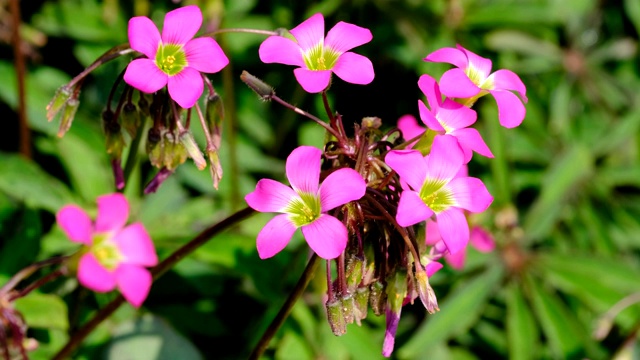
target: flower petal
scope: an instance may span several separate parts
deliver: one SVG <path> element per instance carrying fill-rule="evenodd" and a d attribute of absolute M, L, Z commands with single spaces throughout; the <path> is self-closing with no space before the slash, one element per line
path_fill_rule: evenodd
<path fill-rule="evenodd" d="M 98 211 L 96 219 L 95 232 L 106 232 L 121 230 L 127 222 L 129 215 L 129 205 L 125 196 L 120 193 L 114 193 L 112 194 L 104 195 L 97 198 Z"/>
<path fill-rule="evenodd" d="M 141 223 L 134 223 L 121 230 L 112 239 L 113 243 L 115 243 L 119 251 L 124 257 L 123 263 L 131 264 L 149 267 L 154 266 L 158 263 L 158 260 L 154 245 L 149 235 L 144 227 Z"/>
<path fill-rule="evenodd" d="M 123 264 L 118 267 L 116 271 L 117 285 L 124 298 L 135 307 L 139 308 L 147 297 L 151 288 L 152 280 L 152 275 L 148 270 L 140 266 L 129 264 Z"/>
<path fill-rule="evenodd" d="M 444 62 L 449 63 L 459 68 L 466 69 L 468 62 L 467 58 L 464 53 L 460 50 L 456 48 L 452 48 L 448 47 L 439 49 L 429 54 L 424 60 L 431 62 Z"/>
<path fill-rule="evenodd" d="M 335 171 L 328 175 L 321 185 L 319 190 L 321 205 L 321 211 L 326 212 L 336 207 L 361 198 L 363 197 L 366 191 L 366 183 L 360 174 L 355 170 L 348 168 L 343 168 Z"/>
<path fill-rule="evenodd" d="M 402 133 L 403 138 L 407 141 L 416 137 L 424 133 L 425 132 L 425 128 L 419 125 L 416 119 L 413 115 L 402 115 L 398 120 L 397 126 Z"/>
<path fill-rule="evenodd" d="M 185 6 L 169 12 L 165 15 L 162 34 L 162 39 L 165 44 L 178 44 L 183 45 L 193 38 L 200 28 L 202 24 L 202 13 L 198 6 L 192 5 L 188 6 Z"/>
<path fill-rule="evenodd" d="M 431 151 L 426 161 L 427 170 L 426 177 L 430 179 L 435 179 L 447 182 L 453 178 L 464 164 L 464 156 L 456 138 L 450 135 L 437 135 L 434 140 L 432 146 Z"/>
<path fill-rule="evenodd" d="M 184 49 L 188 66 L 193 68 L 201 72 L 210 73 L 214 73 L 219 71 L 229 63 L 229 60 L 219 45 L 214 39 L 207 37 L 202 37 L 190 41 L 185 45 Z"/>
<path fill-rule="evenodd" d="M 197 101 L 202 94 L 204 87 L 202 76 L 200 72 L 193 68 L 185 67 L 181 72 L 173 76 L 170 76 L 168 80 L 168 91 L 171 98 L 183 108 L 189 108 L 195 105 Z"/>
<path fill-rule="evenodd" d="M 425 267 L 426 272 L 428 277 L 430 278 L 431 277 L 438 271 L 443 268 L 443 266 L 440 262 L 434 261 L 430 261 Z"/>
<path fill-rule="evenodd" d="M 336 24 L 327 34 L 325 41 L 325 46 L 339 53 L 343 53 L 348 51 L 355 47 L 362 45 L 371 41 L 372 39 L 372 34 L 370 30 L 359 26 L 341 21 Z"/>
<path fill-rule="evenodd" d="M 126 83 L 139 90 L 146 93 L 153 93 L 164 87 L 167 83 L 168 79 L 168 75 L 161 71 L 157 66 L 153 60 L 147 59 L 134 59 L 127 67 L 124 76 L 124 80 Z"/>
<path fill-rule="evenodd" d="M 128 35 L 130 47 L 134 50 L 139 52 L 151 59 L 155 59 L 156 53 L 159 47 L 162 43 L 159 31 L 154 23 L 148 17 L 142 16 L 138 16 L 130 19 L 128 23 Z"/>
<path fill-rule="evenodd" d="M 486 230 L 479 226 L 475 226 L 471 228 L 470 239 L 471 245 L 475 248 L 480 252 L 485 253 L 493 251 L 495 248 L 495 242 L 493 236 Z"/>
<path fill-rule="evenodd" d="M 490 158 L 494 157 L 492 153 L 477 130 L 473 128 L 465 128 L 463 129 L 456 130 L 449 135 L 451 135 L 457 138 L 459 143 L 465 154 L 464 162 L 467 163 L 471 160 L 471 151 L 474 151 L 483 156 Z"/>
<path fill-rule="evenodd" d="M 264 259 L 272 257 L 286 247 L 296 229 L 295 225 L 289 219 L 287 214 L 282 214 L 276 216 L 267 223 L 257 236 L 257 250 L 261 259 Z"/>
<path fill-rule="evenodd" d="M 56 217 L 57 223 L 70 239 L 72 241 L 82 243 L 89 246 L 92 244 L 92 221 L 85 211 L 76 205 L 66 205 L 56 213 Z"/>
<path fill-rule="evenodd" d="M 265 63 L 279 63 L 303 67 L 305 66 L 304 60 L 302 54 L 302 50 L 298 44 L 292 40 L 281 36 L 271 36 L 262 42 L 259 48 L 259 56 L 261 61 Z"/>
<path fill-rule="evenodd" d="M 438 83 L 429 75 L 425 74 L 419 77 L 418 86 L 422 92 L 426 97 L 430 108 L 435 112 L 440 106 L 443 102 L 441 94 Z"/>
<path fill-rule="evenodd" d="M 493 198 L 482 181 L 480 179 L 472 177 L 460 177 L 452 180 L 446 186 L 452 193 L 456 203 L 456 206 L 475 213 L 484 211 L 489 207 L 493 200 Z"/>
<path fill-rule="evenodd" d="M 320 173 L 322 150 L 311 146 L 300 146 L 291 152 L 286 161 L 286 175 L 293 189 L 299 193 L 317 194 L 318 190 Z"/>
<path fill-rule="evenodd" d="M 432 245 L 432 246 L 436 244 L 440 241 L 442 240 L 437 224 L 435 221 L 429 219 L 426 223 L 426 230 L 425 228 L 426 233 L 425 240 L 427 245 Z"/>
<path fill-rule="evenodd" d="M 493 88 L 487 90 L 510 90 L 517 91 L 525 103 L 528 101 L 526 95 L 526 88 L 524 84 L 521 80 L 518 75 L 511 71 L 505 69 L 497 70 L 497 71 L 490 75 L 488 83 L 489 82 L 493 84 Z"/>
<path fill-rule="evenodd" d="M 394 349 L 395 337 L 401 314 L 402 306 L 395 312 L 388 307 L 387 306 L 386 313 L 386 326 L 385 335 L 383 343 L 382 355 L 385 357 L 390 357 Z"/>
<path fill-rule="evenodd" d="M 508 91 L 491 90 L 490 92 L 496 100 L 498 108 L 499 121 L 501 125 L 507 128 L 514 128 L 521 124 L 525 116 L 526 112 L 525 107 L 515 94 Z"/>
<path fill-rule="evenodd" d="M 438 226 L 443 240 L 451 254 L 455 254 L 465 248 L 469 239 L 469 228 L 466 219 L 462 210 L 451 206 L 450 208 L 437 214 L 436 215 Z"/>
<path fill-rule="evenodd" d="M 107 292 L 113 290 L 116 285 L 116 278 L 115 273 L 108 270 L 99 263 L 92 253 L 87 253 L 81 257 L 78 266 L 77 276 L 80 283 L 87 288 L 97 292 Z"/>
<path fill-rule="evenodd" d="M 457 270 L 462 270 L 464 267 L 466 259 L 466 249 L 463 251 L 459 251 L 453 254 L 448 253 L 444 256 L 447 263 Z"/>
<path fill-rule="evenodd" d="M 348 239 L 348 232 L 344 224 L 336 218 L 327 214 L 323 214 L 311 223 L 301 227 L 302 232 L 307 242 L 313 251 L 319 256 L 324 259 L 333 259 L 339 256 L 345 250 Z"/>
<path fill-rule="evenodd" d="M 398 173 L 401 179 L 417 191 L 423 186 L 426 177 L 427 169 L 425 159 L 419 151 L 415 150 L 394 150 L 387 153 L 385 157 L 385 161 L 392 169 Z"/>
<path fill-rule="evenodd" d="M 338 77 L 347 82 L 355 84 L 364 85 L 371 83 L 375 76 L 373 66 L 370 60 L 364 56 L 350 52 L 341 54 L 332 70 Z"/>
<path fill-rule="evenodd" d="M 322 46 L 324 39 L 324 18 L 321 13 L 317 13 L 294 28 L 289 31 L 294 37 L 303 51 L 306 52 L 319 44 Z"/>
<path fill-rule="evenodd" d="M 491 60 L 486 58 L 481 57 L 474 53 L 466 49 L 459 45 L 456 47 L 463 52 L 466 56 L 468 60 L 468 64 L 466 70 L 470 72 L 476 73 L 480 81 L 484 81 L 490 74 L 492 66 Z"/>
<path fill-rule="evenodd" d="M 473 82 L 472 82 L 464 71 L 458 68 L 447 70 L 442 76 L 439 83 L 441 92 L 448 97 L 457 98 L 465 98 L 477 95 L 482 90 Z"/>
<path fill-rule="evenodd" d="M 297 199 L 300 197 L 290 187 L 286 186 L 279 182 L 269 179 L 261 179 L 258 182 L 254 191 L 245 196 L 245 200 L 250 207 L 259 212 L 283 212 L 288 206 L 293 199 Z"/>
<path fill-rule="evenodd" d="M 420 117 L 424 124 L 430 129 L 437 131 L 445 131 L 445 129 L 440 123 L 436 117 L 431 110 L 429 110 L 422 100 L 418 100 L 418 105 Z"/>
<path fill-rule="evenodd" d="M 407 190 L 404 190 L 401 195 L 397 210 L 396 220 L 399 225 L 405 227 L 413 225 L 426 220 L 433 214 L 433 211 L 425 205 L 416 192 Z"/>
<path fill-rule="evenodd" d="M 449 132 L 453 130 L 464 128 L 469 126 L 476 122 L 477 118 L 477 113 L 473 110 L 456 102 L 449 99 L 446 99 L 438 110 L 437 115 L 438 120 Z"/>
<path fill-rule="evenodd" d="M 322 91 L 328 87 L 331 79 L 332 70 L 327 70 L 319 71 L 309 70 L 305 68 L 298 68 L 294 70 L 294 74 L 297 80 L 304 90 L 310 93 L 317 93 Z"/>

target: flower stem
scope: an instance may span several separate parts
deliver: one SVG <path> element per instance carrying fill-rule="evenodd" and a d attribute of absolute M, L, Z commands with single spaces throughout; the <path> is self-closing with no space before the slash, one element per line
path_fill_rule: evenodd
<path fill-rule="evenodd" d="M 12 38 L 14 58 L 14 63 L 17 83 L 18 101 L 17 109 L 19 120 L 19 137 L 20 141 L 19 145 L 21 154 L 27 158 L 32 158 L 31 141 L 31 135 L 27 115 L 26 101 L 25 78 L 26 71 L 25 62 L 25 57 L 23 51 L 20 29 L 22 23 L 21 19 L 19 1 L 17 0 L 11 0 L 9 3 L 10 11 L 13 15 L 12 21 Z"/>
<path fill-rule="evenodd" d="M 33 274 L 34 272 L 43 267 L 63 262 L 69 256 L 64 256 L 60 257 L 56 257 L 40 261 L 32 264 L 24 268 L 14 275 L 0 290 L 0 295 L 5 294 L 12 290 L 19 282 Z"/>
<path fill-rule="evenodd" d="M 79 74 L 70 81 L 67 85 L 67 87 L 71 88 L 76 85 L 79 81 L 83 80 L 87 75 L 100 66 L 109 61 L 123 55 L 133 52 L 134 50 L 130 48 L 130 44 L 126 43 L 114 47 L 107 51 L 102 55 L 95 61 Z"/>
<path fill-rule="evenodd" d="M 299 279 L 295 287 L 285 302 L 276 316 L 272 321 L 254 348 L 249 358 L 249 359 L 256 360 L 262 355 L 268 346 L 271 340 L 278 330 L 282 325 L 290 313 L 295 303 L 301 296 L 315 273 L 319 258 L 317 254 L 314 253 L 310 259 L 303 273 Z"/>
<path fill-rule="evenodd" d="M 221 221 L 205 229 L 189 242 L 175 251 L 156 266 L 151 269 L 151 273 L 155 281 L 178 262 L 221 232 L 247 218 L 256 212 L 252 209 L 247 207 L 234 213 Z M 69 340 L 65 345 L 52 359 L 57 360 L 68 359 L 71 354 L 90 333 L 103 321 L 117 310 L 125 301 L 122 295 L 120 294 L 104 307 L 87 323 L 78 330 Z"/>
<path fill-rule="evenodd" d="M 305 116 L 314 121 L 326 129 L 330 133 L 339 140 L 342 138 L 338 132 L 323 121 L 317 117 L 295 106 L 290 104 L 274 94 L 271 95 L 271 99 L 290 109 L 299 114 Z"/>
<path fill-rule="evenodd" d="M 18 292 L 11 295 L 8 299 L 9 301 L 13 301 L 19 298 L 23 297 L 27 295 L 32 291 L 45 284 L 57 278 L 62 275 L 66 274 L 66 268 L 62 268 L 58 269 L 37 280 Z"/>

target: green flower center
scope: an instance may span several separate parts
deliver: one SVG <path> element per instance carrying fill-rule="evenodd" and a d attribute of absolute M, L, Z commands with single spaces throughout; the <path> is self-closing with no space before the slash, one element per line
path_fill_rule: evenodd
<path fill-rule="evenodd" d="M 308 193 L 299 193 L 300 198 L 292 200 L 284 212 L 289 213 L 289 217 L 296 227 L 300 227 L 311 223 L 321 216 L 321 211 L 320 200 L 317 195 Z"/>
<path fill-rule="evenodd" d="M 329 70 L 333 68 L 339 57 L 341 54 L 329 48 L 325 48 L 322 44 L 319 44 L 302 55 L 306 66 L 309 70 L 315 70 L 319 71 L 324 70 Z"/>
<path fill-rule="evenodd" d="M 446 183 L 444 181 L 440 181 L 433 179 L 428 179 L 423 185 L 419 192 L 419 196 L 424 203 L 433 211 L 437 214 L 447 209 L 455 203 L 454 199 L 450 190 L 443 188 Z"/>
<path fill-rule="evenodd" d="M 188 65 L 186 58 L 186 54 L 183 49 L 182 46 L 173 44 L 169 44 L 165 45 L 160 45 L 156 55 L 155 61 L 158 68 L 168 75 L 171 76 L 178 74 Z"/>
<path fill-rule="evenodd" d="M 111 234 L 107 233 L 93 235 L 93 245 L 90 250 L 100 264 L 111 271 L 115 270 L 123 258 L 122 255 L 114 243 L 110 242 Z"/>

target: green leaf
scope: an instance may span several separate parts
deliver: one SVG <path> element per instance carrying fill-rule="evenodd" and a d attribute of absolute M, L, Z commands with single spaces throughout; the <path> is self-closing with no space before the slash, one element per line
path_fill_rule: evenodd
<path fill-rule="evenodd" d="M 292 331 L 287 331 L 279 342 L 275 352 L 275 360 L 297 360 L 314 359 L 312 352 L 304 338 Z"/>
<path fill-rule="evenodd" d="M 440 303 L 440 311 L 427 317 L 427 321 L 422 324 L 407 343 L 399 349 L 397 353 L 400 358 L 420 358 L 421 354 L 426 354 L 432 346 L 462 333 L 469 329 L 480 316 L 487 301 L 502 278 L 503 270 L 500 266 L 494 266 L 483 273 L 471 279 L 464 279 L 462 284 Z"/>
<path fill-rule="evenodd" d="M 534 359 L 538 358 L 537 354 L 538 344 L 538 333 L 535 321 L 529 305 L 526 302 L 520 289 L 518 284 L 512 282 L 506 290 L 507 292 L 506 298 L 507 314 L 506 322 L 509 353 L 509 358 L 515 360 L 521 360 Z"/>
<path fill-rule="evenodd" d="M 26 296 L 18 299 L 15 302 L 16 309 L 22 314 L 28 326 L 34 328 L 67 330 L 69 326 L 66 303 L 58 296 L 51 294 L 44 294 L 36 292 L 32 292 Z"/>
<path fill-rule="evenodd" d="M 112 360 L 128 359 L 145 360 L 171 360 L 175 359 L 188 360 L 201 360 L 203 357 L 192 343 L 173 329 L 170 325 L 161 319 L 151 314 L 146 314 L 138 319 L 125 322 L 118 327 L 111 341 L 107 346 L 105 353 L 105 359 Z"/>
<path fill-rule="evenodd" d="M 57 179 L 45 172 L 36 164 L 18 155 L 12 154 L 0 153 L 0 191 L 4 192 L 8 195 L 23 202 L 30 207 L 44 209 L 52 213 L 56 212 L 65 204 L 76 202 L 74 197 L 65 185 Z"/>
<path fill-rule="evenodd" d="M 13 217 L 6 222 L 0 222 L 0 236 L 4 241 L 4 245 L 0 254 L 0 273 L 14 274 L 35 261 L 40 247 L 40 242 L 42 234 L 42 225 L 39 211 L 27 208 L 15 213 Z"/>

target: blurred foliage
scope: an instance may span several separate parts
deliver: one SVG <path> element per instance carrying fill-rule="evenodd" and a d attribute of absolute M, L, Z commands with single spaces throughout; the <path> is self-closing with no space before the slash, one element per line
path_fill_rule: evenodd
<path fill-rule="evenodd" d="M 0 157 L 0 281 L 32 262 L 74 250 L 54 221 L 55 211 L 70 201 L 91 210 L 96 196 L 113 190 L 113 180 L 99 119 L 114 78 L 127 65 L 127 57 L 110 62 L 92 73 L 82 89 L 80 110 L 70 131 L 62 139 L 55 136 L 58 124 L 46 122 L 45 106 L 57 90 L 107 49 L 127 41 L 126 21 L 133 15 L 147 15 L 160 24 L 165 12 L 183 4 L 198 4 L 204 10 L 204 30 L 242 27 L 263 29 L 292 28 L 318 10 L 325 15 L 327 27 L 341 20 L 372 29 L 373 41 L 355 50 L 373 60 L 377 78 L 367 87 L 334 81 L 330 93 L 335 108 L 349 122 L 358 122 L 363 116 L 378 116 L 389 129 L 402 114 L 417 114 L 418 76 L 427 73 L 437 78 L 450 66 L 421 61 L 431 50 L 459 45 L 493 60 L 494 68 L 508 68 L 520 75 L 528 90 L 527 116 L 521 127 L 506 130 L 498 125 L 495 101 L 484 98 L 478 103 L 478 128 L 493 151 L 495 159 L 473 158 L 469 173 L 483 179 L 496 200 L 488 212 L 472 220 L 492 230 L 499 247 L 491 254 L 481 254 L 470 248 L 466 268 L 458 272 L 446 266 L 431 279 L 442 311 L 428 316 L 420 304 L 405 306 L 398 330 L 394 359 L 475 359 L 486 358 L 535 359 L 605 359 L 640 354 L 636 339 L 640 321 L 640 306 L 633 304 L 615 317 L 604 339 L 593 337 L 602 316 L 620 300 L 640 290 L 640 65 L 637 48 L 640 29 L 640 3 L 636 0 L 372 0 L 305 2 L 277 0 L 211 0 L 189 1 L 45 0 L 22 2 L 22 49 L 27 54 L 27 113 L 33 136 L 34 159 L 18 156 L 16 77 L 7 27 L 0 27 L 0 109 L 5 117 Z M 123 353 L 138 359 L 245 359 L 301 274 L 309 251 L 299 235 L 279 256 L 263 261 L 257 257 L 254 237 L 270 216 L 257 215 L 208 243 L 155 283 L 142 311 L 124 306 L 89 336 L 77 353 L 75 359 L 121 359 Z M 245 206 L 243 198 L 262 176 L 283 180 L 284 158 L 298 144 L 322 145 L 323 134 L 320 128 L 276 104 L 262 103 L 238 78 L 244 69 L 274 86 L 279 96 L 317 115 L 324 112 L 318 97 L 305 94 L 296 83 L 290 66 L 261 64 L 256 53 L 263 36 L 228 33 L 217 38 L 232 62 L 223 72 L 209 76 L 225 102 L 226 117 L 221 156 L 225 173 L 218 192 L 213 189 L 208 171 L 199 171 L 189 160 L 153 194 L 142 195 L 142 187 L 155 173 L 144 159 L 134 172 L 125 192 L 132 204 L 132 218 L 143 222 L 153 237 L 161 258 L 196 235 L 200 230 Z M 370 314 L 362 326 L 350 325 L 345 336 L 333 337 L 323 310 L 324 275 L 321 271 L 271 344 L 265 359 L 380 359 L 385 320 Z M 68 279 L 50 283 L 17 303 L 39 344 L 31 358 L 48 360 L 113 294 L 92 294 Z M 12 22 L 5 1 L 1 1 L 0 24 Z"/>

